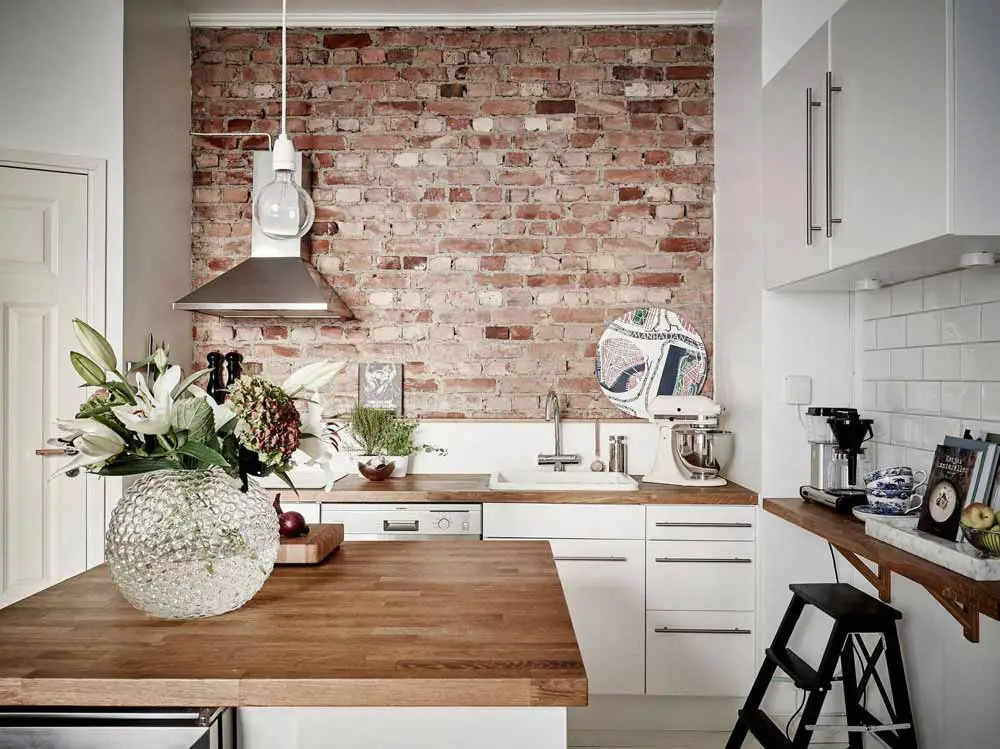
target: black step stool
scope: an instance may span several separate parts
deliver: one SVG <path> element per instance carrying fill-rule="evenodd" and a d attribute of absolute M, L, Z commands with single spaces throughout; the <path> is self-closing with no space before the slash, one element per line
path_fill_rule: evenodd
<path fill-rule="evenodd" d="M 896 610 L 846 583 L 829 584 L 794 584 L 790 586 L 793 595 L 742 710 L 725 749 L 740 749 L 749 731 L 765 749 L 800 749 L 808 746 L 826 696 L 835 680 L 835 671 L 839 661 L 844 691 L 850 749 L 862 749 L 864 733 L 876 732 L 881 740 L 892 749 L 917 749 L 917 745 L 896 625 L 902 615 Z M 801 718 L 791 741 L 760 708 L 774 674 L 779 668 L 792 679 L 796 687 L 808 693 Z M 834 626 L 817 670 L 813 668 L 786 646 L 807 603 L 834 618 Z M 891 720 L 890 724 L 881 724 L 862 704 L 866 688 L 871 680 L 875 683 Z M 891 698 L 876 670 L 877 662 L 885 655 Z M 883 638 L 870 653 L 858 634 L 880 634 Z M 855 662 L 855 655 L 860 657 L 862 668 L 859 676 Z"/>

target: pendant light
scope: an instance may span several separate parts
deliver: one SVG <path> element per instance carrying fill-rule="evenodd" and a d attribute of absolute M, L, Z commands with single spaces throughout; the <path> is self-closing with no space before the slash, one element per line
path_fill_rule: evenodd
<path fill-rule="evenodd" d="M 272 150 L 273 180 L 262 188 L 255 199 L 253 215 L 261 230 L 267 237 L 278 240 L 300 238 L 308 232 L 314 222 L 315 212 L 313 201 L 295 180 L 296 153 L 286 131 L 287 68 L 287 35 L 286 12 L 287 0 L 282 0 L 282 79 L 281 130 Z"/>

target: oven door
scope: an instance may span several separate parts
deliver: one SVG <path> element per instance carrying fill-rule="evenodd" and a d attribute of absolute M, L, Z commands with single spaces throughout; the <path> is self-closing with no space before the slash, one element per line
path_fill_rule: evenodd
<path fill-rule="evenodd" d="M 345 540 L 479 540 L 482 532 L 481 505 L 433 504 L 406 505 L 366 503 L 362 504 L 336 503 L 324 503 L 321 508 L 321 523 L 342 523 L 345 528 Z"/>

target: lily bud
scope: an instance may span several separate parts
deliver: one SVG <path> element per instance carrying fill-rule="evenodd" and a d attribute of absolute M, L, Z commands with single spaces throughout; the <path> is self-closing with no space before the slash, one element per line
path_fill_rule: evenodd
<path fill-rule="evenodd" d="M 79 319 L 73 319 L 77 339 L 81 346 L 92 361 L 101 366 L 106 370 L 113 370 L 117 368 L 117 361 L 113 349 L 105 338 L 91 326 Z"/>
<path fill-rule="evenodd" d="M 86 385 L 95 386 L 101 386 L 106 383 L 105 370 L 93 361 L 84 355 L 74 351 L 70 353 L 71 362 L 73 367 Z"/>
<path fill-rule="evenodd" d="M 282 388 L 287 394 L 294 396 L 303 391 L 319 391 L 327 385 L 346 368 L 346 363 L 325 360 L 307 365 L 294 372 L 282 383 Z"/>

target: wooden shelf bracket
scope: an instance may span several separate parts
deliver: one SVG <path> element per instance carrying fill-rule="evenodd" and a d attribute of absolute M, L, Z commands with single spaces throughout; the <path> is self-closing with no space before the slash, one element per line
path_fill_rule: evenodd
<path fill-rule="evenodd" d="M 891 571 L 876 562 L 874 571 L 863 560 L 854 553 L 834 543 L 834 548 L 875 588 L 881 600 L 886 603 L 891 603 Z"/>
<path fill-rule="evenodd" d="M 980 631 L 979 622 L 980 612 L 978 607 L 967 602 L 963 603 L 943 596 L 938 592 L 924 585 L 928 593 L 962 625 L 965 637 L 969 642 L 978 643 L 980 639 Z"/>

